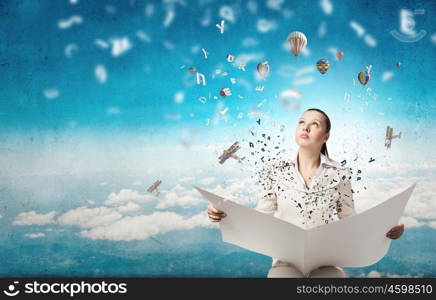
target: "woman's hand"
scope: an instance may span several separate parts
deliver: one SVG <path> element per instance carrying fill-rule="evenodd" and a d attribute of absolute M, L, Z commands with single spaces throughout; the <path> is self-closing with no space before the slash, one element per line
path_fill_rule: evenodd
<path fill-rule="evenodd" d="M 216 223 L 221 221 L 221 219 L 227 216 L 224 212 L 216 208 L 211 204 L 209 204 L 207 212 L 210 220 L 211 222 Z"/>
<path fill-rule="evenodd" d="M 390 231 L 386 234 L 386 238 L 387 237 L 391 239 L 396 239 L 400 238 L 404 231 L 404 224 L 399 224 L 401 225 L 397 225 L 390 229 Z"/>

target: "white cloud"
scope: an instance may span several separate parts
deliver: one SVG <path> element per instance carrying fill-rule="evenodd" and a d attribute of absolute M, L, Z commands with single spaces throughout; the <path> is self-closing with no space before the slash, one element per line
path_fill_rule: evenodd
<path fill-rule="evenodd" d="M 47 99 L 53 99 L 58 98 L 60 94 L 58 90 L 56 89 L 47 89 L 43 91 L 44 95 Z"/>
<path fill-rule="evenodd" d="M 25 234 L 26 237 L 34 239 L 36 238 L 40 238 L 45 236 L 45 234 L 43 233 L 32 233 L 30 234 Z"/>
<path fill-rule="evenodd" d="M 176 15 L 174 7 L 168 6 L 166 10 L 166 15 L 163 23 L 164 27 L 169 27 L 172 23 Z"/>
<path fill-rule="evenodd" d="M 107 79 L 107 73 L 106 69 L 104 65 L 99 64 L 99 65 L 96 66 L 94 73 L 97 80 L 101 83 L 105 83 Z"/>
<path fill-rule="evenodd" d="M 236 20 L 234 11 L 231 6 L 224 5 L 223 7 L 222 5 L 219 11 L 219 16 L 223 19 L 229 22 L 234 23 Z"/>
<path fill-rule="evenodd" d="M 140 181 L 135 181 L 131 183 L 133 186 L 141 186 L 144 184 Z"/>
<path fill-rule="evenodd" d="M 273 10 L 278 10 L 279 12 L 282 8 L 281 7 L 284 1 L 285 0 L 267 0 L 266 6 L 269 8 Z"/>
<path fill-rule="evenodd" d="M 364 40 L 367 45 L 371 47 L 376 47 L 377 43 L 376 41 L 371 35 L 367 34 L 366 36 L 365 34 Z"/>
<path fill-rule="evenodd" d="M 46 214 L 39 214 L 35 211 L 31 211 L 27 212 L 23 212 L 18 215 L 15 219 L 12 224 L 15 225 L 44 225 L 48 224 L 53 223 L 53 219 L 57 212 L 53 211 L 50 212 Z"/>
<path fill-rule="evenodd" d="M 315 79 L 315 78 L 310 76 L 304 77 L 301 76 L 315 72 L 315 67 L 313 66 L 307 66 L 295 70 L 295 78 L 293 82 L 293 84 L 298 85 L 308 84 L 312 83 Z"/>
<path fill-rule="evenodd" d="M 280 66 L 277 71 L 277 74 L 282 77 L 289 78 L 293 76 L 291 75 L 295 72 L 295 68 L 292 65 L 288 64 L 284 64 Z"/>
<path fill-rule="evenodd" d="M 409 274 L 403 275 L 396 274 L 386 273 L 379 272 L 375 270 L 371 271 L 370 271 L 366 277 L 371 278 L 417 278 L 421 276 L 413 276 Z"/>
<path fill-rule="evenodd" d="M 80 207 L 69 211 L 58 217 L 57 222 L 61 225 L 65 225 L 78 226 L 84 228 L 90 228 L 103 225 L 112 223 L 123 217 L 119 212 L 112 208 L 104 207 L 89 208 L 87 207 Z"/>
<path fill-rule="evenodd" d="M 293 84 L 298 85 L 310 84 L 310 83 L 314 82 L 315 78 L 313 77 L 306 77 L 302 78 L 296 78 L 293 82 Z"/>
<path fill-rule="evenodd" d="M 334 47 L 329 47 L 328 49 L 327 47 L 327 52 L 328 52 L 332 55 L 335 60 L 340 60 L 337 57 L 338 49 Z"/>
<path fill-rule="evenodd" d="M 135 211 L 141 208 L 140 207 L 138 204 L 132 202 L 128 202 L 126 205 L 117 207 L 118 211 L 123 212 L 130 212 Z"/>
<path fill-rule="evenodd" d="M 372 278 L 381 278 L 382 276 L 383 275 L 379 272 L 374 270 L 374 271 L 369 272 L 367 276 L 367 277 Z"/>
<path fill-rule="evenodd" d="M 426 225 L 424 222 L 420 222 L 416 219 L 412 217 L 406 216 L 400 217 L 399 224 L 404 224 L 406 229 L 409 228 L 420 227 Z"/>
<path fill-rule="evenodd" d="M 154 5 L 150 3 L 148 3 L 147 5 L 146 3 L 145 10 L 144 9 L 145 13 L 145 14 L 148 19 L 150 17 L 153 16 L 154 12 Z"/>
<path fill-rule="evenodd" d="M 145 32 L 141 30 L 138 30 L 136 33 L 137 38 L 141 40 L 142 41 L 149 43 L 151 42 L 151 39 L 149 35 Z"/>
<path fill-rule="evenodd" d="M 132 45 L 130 41 L 127 37 L 122 37 L 124 38 L 114 38 L 110 39 L 110 43 L 112 44 L 112 48 L 111 52 L 114 57 L 117 57 L 123 54 L 132 48 Z"/>
<path fill-rule="evenodd" d="M 382 81 L 386 81 L 390 80 L 393 76 L 394 75 L 393 72 L 389 71 L 385 72 L 382 75 Z"/>
<path fill-rule="evenodd" d="M 320 5 L 323 11 L 326 15 L 330 15 L 333 11 L 333 7 L 332 3 L 328 0 L 320 0 Z"/>
<path fill-rule="evenodd" d="M 93 205 L 97 202 L 94 200 L 87 200 L 87 203 L 91 205 Z"/>
<path fill-rule="evenodd" d="M 298 77 L 304 75 L 308 73 L 313 73 L 315 71 L 315 67 L 311 66 L 308 66 L 300 68 L 295 71 L 295 75 Z"/>
<path fill-rule="evenodd" d="M 77 45 L 72 43 L 68 44 L 65 48 L 65 52 L 64 50 L 66 56 L 69 58 L 71 58 L 73 53 L 73 51 L 77 51 L 78 49 Z"/>
<path fill-rule="evenodd" d="M 436 33 L 435 33 L 433 34 L 432 34 L 430 38 L 434 45 L 435 44 L 436 46 Z"/>
<path fill-rule="evenodd" d="M 363 37 L 364 41 L 368 46 L 372 47 L 376 47 L 377 43 L 373 36 L 372 36 L 369 34 L 365 34 L 365 28 L 358 23 L 354 21 L 350 21 L 350 26 L 356 33 L 358 37 Z"/>
<path fill-rule="evenodd" d="M 318 36 L 320 37 L 324 37 L 327 31 L 327 24 L 324 20 L 320 25 L 318 29 Z"/>
<path fill-rule="evenodd" d="M 355 31 L 358 37 L 362 37 L 365 32 L 365 30 L 361 25 L 354 21 L 351 21 L 350 23 L 350 27 Z"/>
<path fill-rule="evenodd" d="M 294 88 L 290 88 L 281 92 L 279 96 L 279 99 L 284 100 L 294 99 L 298 99 L 301 97 L 301 93 L 297 90 Z"/>
<path fill-rule="evenodd" d="M 155 208 L 160 209 L 165 209 L 171 207 L 180 206 L 184 207 L 189 206 L 194 206 L 199 204 L 205 201 L 201 197 L 199 193 L 193 189 L 188 190 L 183 187 L 179 183 L 175 187 L 170 190 L 164 191 L 160 194 L 164 195 Z"/>
<path fill-rule="evenodd" d="M 174 50 L 175 48 L 175 46 L 172 42 L 168 41 L 164 41 L 163 44 L 164 47 L 169 50 Z"/>
<path fill-rule="evenodd" d="M 257 7 L 258 9 L 257 3 L 254 1 L 248 1 L 247 4 L 247 9 L 251 12 L 249 13 L 255 14 L 257 11 Z"/>
<path fill-rule="evenodd" d="M 426 222 L 421 219 L 436 220 L 436 194 L 433 187 L 436 185 L 436 179 L 429 177 L 413 177 L 406 172 L 404 175 L 393 175 L 384 171 L 376 174 L 366 172 L 367 178 L 364 184 L 367 188 L 367 191 L 360 188 L 360 194 L 354 194 L 355 202 L 357 211 L 361 212 L 374 206 L 386 200 L 390 197 L 410 186 L 414 181 L 418 183 L 407 204 L 401 221 L 410 227 L 431 226 Z M 357 182 L 353 181 L 353 186 L 356 191 L 357 187 Z M 395 172 L 395 169 L 389 171 Z"/>
<path fill-rule="evenodd" d="M 112 115 L 116 115 L 120 114 L 120 109 L 117 107 L 108 107 L 106 111 L 107 115 L 112 116 Z"/>
<path fill-rule="evenodd" d="M 186 182 L 191 181 L 195 178 L 192 177 L 184 177 L 178 180 L 180 181 L 178 182 L 182 183 Z"/>
<path fill-rule="evenodd" d="M 105 49 L 109 47 L 110 46 L 109 43 L 108 43 L 105 41 L 101 39 L 96 39 L 95 42 L 95 44 L 101 48 Z"/>
<path fill-rule="evenodd" d="M 238 65 L 241 63 L 246 64 L 250 63 L 252 61 L 259 61 L 263 59 L 264 55 L 265 54 L 259 53 L 241 53 L 241 54 L 237 56 L 235 60 L 235 64 Z M 239 81 L 240 83 L 240 80 Z"/>
<path fill-rule="evenodd" d="M 184 92 L 183 91 L 179 91 L 174 94 L 174 102 L 178 104 L 180 104 L 184 102 L 185 98 Z"/>
<path fill-rule="evenodd" d="M 147 194 L 141 194 L 137 191 L 129 189 L 121 189 L 118 194 L 114 192 L 110 194 L 105 202 L 106 205 L 113 205 L 125 202 L 134 201 L 144 203 L 154 199 L 153 195 Z"/>
<path fill-rule="evenodd" d="M 261 18 L 257 20 L 257 30 L 262 33 L 265 33 L 276 30 L 277 28 L 277 22 L 273 20 L 269 20 L 262 18 Z"/>
<path fill-rule="evenodd" d="M 203 179 L 202 179 L 198 182 L 203 185 L 208 185 L 216 181 L 217 180 L 213 177 L 208 177 Z"/>
<path fill-rule="evenodd" d="M 172 212 L 156 212 L 151 215 L 144 215 L 132 217 L 127 216 L 115 222 L 93 228 L 89 230 L 85 230 L 81 232 L 81 236 L 95 240 L 108 240 L 123 241 L 144 240 L 150 237 L 158 234 L 165 233 L 176 230 L 188 230 L 197 227 L 214 227 L 212 223 L 209 221 L 205 212 L 203 212 L 190 218 L 185 218 L 182 216 Z"/>
<path fill-rule="evenodd" d="M 436 221 L 432 221 L 427 224 L 427 225 L 432 228 L 435 229 L 436 229 Z"/>
<path fill-rule="evenodd" d="M 251 47 L 256 46 L 260 43 L 259 42 L 257 39 L 249 37 L 248 37 L 244 39 L 243 38 L 242 45 L 245 47 Z"/>
<path fill-rule="evenodd" d="M 75 24 L 81 24 L 83 21 L 82 17 L 78 15 L 75 15 L 65 20 L 60 20 L 58 23 L 58 28 L 62 29 L 66 29 L 74 25 Z"/>
<path fill-rule="evenodd" d="M 224 185 L 219 184 L 213 188 L 208 188 L 207 190 L 220 196 L 233 201 L 242 205 L 257 203 L 259 196 L 260 192 L 259 187 L 255 185 L 255 178 L 245 177 L 247 178 L 234 178 L 230 180 Z"/>

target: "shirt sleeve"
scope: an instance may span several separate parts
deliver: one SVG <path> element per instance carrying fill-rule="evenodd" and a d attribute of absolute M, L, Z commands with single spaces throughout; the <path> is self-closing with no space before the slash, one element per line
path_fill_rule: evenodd
<path fill-rule="evenodd" d="M 270 192 L 263 196 L 258 203 L 256 210 L 263 213 L 273 216 L 277 210 L 277 197 L 276 193 L 272 192 Z"/>
<path fill-rule="evenodd" d="M 351 186 L 350 173 L 349 169 L 347 169 L 345 176 L 341 181 L 339 185 L 339 198 L 337 202 L 337 210 L 339 219 L 341 219 L 352 216 L 357 214 L 355 210 L 354 205 L 353 194 Z"/>
<path fill-rule="evenodd" d="M 262 170 L 259 174 L 259 180 L 262 187 L 261 190 L 261 197 L 257 205 L 256 210 L 263 213 L 273 216 L 277 210 L 277 194 L 275 193 L 276 179 L 274 175 L 274 171 L 275 165 L 269 165 Z"/>

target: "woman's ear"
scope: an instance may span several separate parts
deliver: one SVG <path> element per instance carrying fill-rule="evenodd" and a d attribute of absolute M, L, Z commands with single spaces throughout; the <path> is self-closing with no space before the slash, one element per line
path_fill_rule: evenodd
<path fill-rule="evenodd" d="M 328 132 L 325 137 L 325 142 L 327 142 L 329 138 L 330 134 L 329 132 Z"/>

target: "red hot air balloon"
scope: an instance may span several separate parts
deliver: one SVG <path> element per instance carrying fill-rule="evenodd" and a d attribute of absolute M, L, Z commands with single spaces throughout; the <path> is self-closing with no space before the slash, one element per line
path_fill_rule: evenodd
<path fill-rule="evenodd" d="M 343 58 L 344 54 L 342 51 L 338 51 L 336 55 L 339 60 L 341 60 Z"/>

